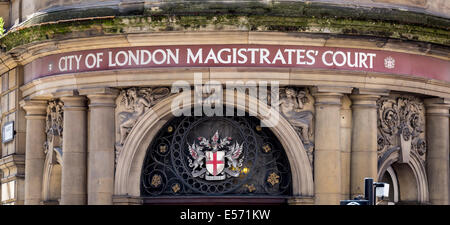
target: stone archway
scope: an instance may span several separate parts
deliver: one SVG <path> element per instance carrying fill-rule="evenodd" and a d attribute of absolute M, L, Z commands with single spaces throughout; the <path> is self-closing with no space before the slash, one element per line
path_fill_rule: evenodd
<path fill-rule="evenodd" d="M 161 101 L 144 114 L 132 129 L 128 136 L 118 157 L 116 166 L 114 194 L 117 196 L 140 197 L 140 182 L 142 165 L 149 145 L 162 126 L 173 117 L 171 110 L 171 103 L 176 98 L 181 98 L 190 99 L 192 94 L 189 92 L 171 96 Z M 270 128 L 285 149 L 291 169 L 293 193 L 294 196 L 310 197 L 314 195 L 314 186 L 313 181 L 312 168 L 305 150 L 301 141 L 293 127 L 277 111 L 270 109 L 264 103 L 253 97 L 247 96 L 248 105 L 239 101 L 235 102 L 231 102 L 225 97 L 223 105 L 234 105 L 237 109 L 246 111 L 254 115 L 259 119 L 269 121 L 261 115 L 277 115 L 279 119 L 278 123 Z M 263 109 L 260 113 L 248 106 L 252 104 L 261 104 L 266 107 L 260 107 Z M 183 108 L 193 106 L 191 105 L 183 105 Z"/>
<path fill-rule="evenodd" d="M 59 147 L 59 149 L 55 149 L 47 154 L 44 164 L 42 195 L 43 203 L 46 204 L 59 204 L 61 196 L 61 192 L 62 170 L 62 151 Z"/>
<path fill-rule="evenodd" d="M 400 157 L 399 150 L 392 152 L 380 161 L 378 167 L 378 180 L 382 180 L 385 174 L 388 173 L 396 186 L 392 187 L 397 194 L 397 200 L 408 202 L 416 202 L 422 204 L 428 203 L 429 199 L 428 184 L 425 168 L 418 155 L 414 152 L 410 152 L 410 159 L 408 163 L 399 163 Z"/>

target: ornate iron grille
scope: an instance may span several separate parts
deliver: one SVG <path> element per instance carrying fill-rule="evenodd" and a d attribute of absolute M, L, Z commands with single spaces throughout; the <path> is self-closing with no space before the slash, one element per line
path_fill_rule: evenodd
<path fill-rule="evenodd" d="M 161 129 L 150 145 L 145 159 L 141 175 L 141 195 L 145 197 L 196 195 L 234 195 L 259 196 L 263 195 L 280 196 L 287 196 L 292 194 L 290 166 L 283 148 L 269 128 L 261 127 L 258 119 L 250 116 L 240 117 L 196 117 L 192 116 L 174 118 Z"/>

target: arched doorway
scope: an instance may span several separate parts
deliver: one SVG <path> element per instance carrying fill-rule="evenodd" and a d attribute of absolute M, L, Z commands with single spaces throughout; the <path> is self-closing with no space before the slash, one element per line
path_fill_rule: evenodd
<path fill-rule="evenodd" d="M 387 200 L 388 204 L 427 204 L 429 200 L 428 189 L 428 184 L 425 169 L 418 155 L 412 151 L 410 154 L 410 161 L 407 163 L 400 163 L 399 157 L 400 157 L 398 149 L 396 150 L 389 151 L 380 159 L 378 167 L 379 169 L 378 176 L 378 180 L 390 184 L 390 188 L 389 199 Z"/>
<path fill-rule="evenodd" d="M 292 181 L 289 163 L 282 145 L 268 127 L 261 127 L 258 118 L 247 116 L 210 117 L 206 116 L 197 117 L 191 116 L 173 118 L 165 124 L 155 137 L 150 145 L 145 158 L 141 176 L 141 195 L 145 204 L 214 204 L 218 203 L 243 204 L 275 204 L 286 203 L 288 198 L 292 195 Z"/>
<path fill-rule="evenodd" d="M 121 153 L 118 155 L 115 176 L 115 196 L 123 196 L 129 198 L 141 198 L 141 176 L 142 168 L 148 148 L 160 130 L 174 117 L 171 110 L 171 103 L 174 98 L 190 98 L 192 94 L 188 92 L 168 97 L 158 103 L 145 113 L 131 130 L 123 146 Z M 293 127 L 280 114 L 278 123 L 271 127 L 270 130 L 280 143 L 285 151 L 289 163 L 292 180 L 292 196 L 297 197 L 311 197 L 314 195 L 312 169 L 306 152 L 301 141 Z M 230 102 L 226 99 L 222 104 L 234 106 L 237 110 L 241 110 L 256 116 L 257 119 L 262 119 L 262 115 L 272 115 L 279 112 L 273 110 L 268 107 L 262 107 L 263 111 L 261 112 L 254 111 L 243 103 L 239 102 Z M 253 97 L 247 96 L 248 104 L 265 104 Z M 182 107 L 192 107 L 192 102 L 188 105 Z"/>
<path fill-rule="evenodd" d="M 63 162 L 62 161 L 62 149 L 59 147 L 55 147 L 52 152 L 50 149 L 46 156 L 43 178 L 43 187 L 42 192 L 43 196 L 43 204 L 50 205 L 55 205 L 59 204 L 61 196 L 62 167 Z"/>

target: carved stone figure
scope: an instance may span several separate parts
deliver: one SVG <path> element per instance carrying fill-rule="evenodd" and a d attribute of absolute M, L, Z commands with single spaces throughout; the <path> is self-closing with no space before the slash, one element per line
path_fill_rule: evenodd
<path fill-rule="evenodd" d="M 312 111 L 302 111 L 303 107 L 303 103 L 307 100 L 305 91 L 297 91 L 292 88 L 285 88 L 285 97 L 280 98 L 280 109 L 283 114 L 293 126 L 298 127 L 300 132 L 300 136 L 305 145 L 310 143 L 309 136 L 309 127 L 312 122 L 313 116 Z"/>
<path fill-rule="evenodd" d="M 63 120 L 63 104 L 61 101 L 57 100 L 53 100 L 48 103 L 47 111 L 46 126 L 46 130 L 47 134 L 62 136 Z"/>
<path fill-rule="evenodd" d="M 120 95 L 120 103 L 125 106 L 125 110 L 118 114 L 119 124 L 119 129 L 120 137 L 119 144 L 122 146 L 128 134 L 139 118 L 151 107 L 159 100 L 164 97 L 168 96 L 170 92 L 169 88 L 158 88 L 154 89 L 150 88 L 130 88 L 122 91 Z"/>
<path fill-rule="evenodd" d="M 306 89 L 285 88 L 280 90 L 280 98 L 279 102 L 280 106 L 280 110 L 284 117 L 293 125 L 300 137 L 307 151 L 311 163 L 312 163 L 313 149 L 313 144 L 311 140 L 312 132 L 311 127 L 313 120 L 313 112 L 308 110 L 304 110 L 304 104 L 309 103 L 308 94 L 308 90 Z"/>
<path fill-rule="evenodd" d="M 377 103 L 378 107 L 378 156 L 381 158 L 386 151 L 400 150 L 401 162 L 405 163 L 409 162 L 410 152 L 415 151 L 424 161 L 425 157 L 426 148 L 425 135 L 425 126 L 424 107 L 423 103 L 419 98 L 411 96 L 398 96 L 393 98 L 385 97 L 379 99 Z"/>
<path fill-rule="evenodd" d="M 44 144 L 44 152 L 46 155 L 46 161 L 52 164 L 61 163 L 61 156 L 58 161 L 57 157 L 62 155 L 63 126 L 63 102 L 57 100 L 53 100 L 49 102 L 47 107 L 46 122 L 46 140 Z"/>

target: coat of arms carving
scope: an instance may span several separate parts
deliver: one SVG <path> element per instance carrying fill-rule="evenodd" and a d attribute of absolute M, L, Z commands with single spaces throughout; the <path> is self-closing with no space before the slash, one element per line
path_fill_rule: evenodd
<path fill-rule="evenodd" d="M 210 140 L 203 137 L 198 137 L 198 145 L 194 141 L 192 145 L 188 145 L 189 152 L 192 158 L 193 159 L 189 159 L 189 165 L 192 169 L 192 173 L 193 177 L 199 177 L 208 180 L 224 180 L 230 177 L 238 177 L 240 174 L 240 170 L 244 157 L 242 154 L 243 150 L 243 144 L 236 142 L 233 145 L 231 137 L 220 138 L 217 130 Z"/>

